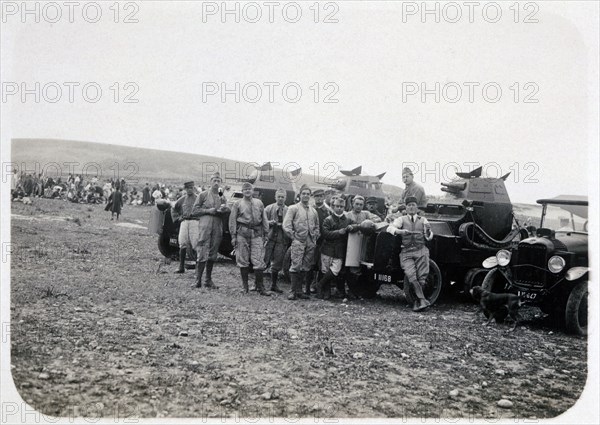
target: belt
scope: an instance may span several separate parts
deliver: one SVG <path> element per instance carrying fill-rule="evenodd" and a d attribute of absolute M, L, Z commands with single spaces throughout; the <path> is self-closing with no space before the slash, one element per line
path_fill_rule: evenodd
<path fill-rule="evenodd" d="M 200 219 L 196 218 L 186 218 L 182 219 L 182 221 L 197 221 Z"/>
<path fill-rule="evenodd" d="M 252 225 L 252 226 L 245 223 L 238 222 L 237 224 L 242 227 L 245 227 L 252 230 L 258 228 L 260 227 L 258 226 L 256 226 Z"/>

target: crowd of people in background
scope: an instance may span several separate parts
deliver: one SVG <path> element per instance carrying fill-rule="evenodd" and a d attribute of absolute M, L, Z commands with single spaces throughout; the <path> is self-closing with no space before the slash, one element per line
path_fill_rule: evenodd
<path fill-rule="evenodd" d="M 124 178 L 117 178 L 101 179 L 97 176 L 90 177 L 79 174 L 70 174 L 66 177 L 20 172 L 14 169 L 11 178 L 11 197 L 13 201 L 21 201 L 30 202 L 35 198 L 41 198 L 58 199 L 75 203 L 96 204 L 110 204 L 111 196 L 118 190 L 122 199 L 122 205 L 147 206 L 154 205 L 158 199 L 164 199 L 175 202 L 185 192 L 177 185 L 157 182 L 152 184 L 148 182 L 139 186 L 127 183 Z"/>

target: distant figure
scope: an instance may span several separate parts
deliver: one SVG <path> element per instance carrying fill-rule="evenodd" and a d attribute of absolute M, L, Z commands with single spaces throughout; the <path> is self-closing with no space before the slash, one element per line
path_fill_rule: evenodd
<path fill-rule="evenodd" d="M 123 203 L 123 199 L 122 194 L 118 187 L 113 191 L 109 197 L 109 201 L 105 209 L 107 211 L 111 211 L 111 222 L 114 218 L 114 214 L 116 213 L 118 222 L 121 211 Z"/>
<path fill-rule="evenodd" d="M 404 167 L 402 174 L 402 179 L 405 185 L 405 189 L 401 200 L 404 207 L 406 204 L 406 199 L 410 197 L 416 198 L 418 207 L 425 207 L 427 203 L 427 199 L 424 188 L 420 185 L 414 182 L 414 177 L 413 173 L 409 167 Z"/>
<path fill-rule="evenodd" d="M 289 238 L 284 232 L 282 226 L 284 218 L 287 212 L 288 208 L 285 204 L 286 192 L 282 189 L 277 189 L 275 196 L 276 202 L 265 207 L 265 213 L 269 227 L 265 252 L 265 265 L 270 264 L 271 270 L 271 291 L 278 293 L 283 292 L 277 287 L 278 273 L 283 269 L 283 261 L 286 252 L 291 242 Z"/>
<path fill-rule="evenodd" d="M 143 196 L 142 197 L 142 204 L 145 205 L 149 205 L 151 202 L 150 188 L 148 183 L 146 183 L 146 184 L 142 191 Z"/>

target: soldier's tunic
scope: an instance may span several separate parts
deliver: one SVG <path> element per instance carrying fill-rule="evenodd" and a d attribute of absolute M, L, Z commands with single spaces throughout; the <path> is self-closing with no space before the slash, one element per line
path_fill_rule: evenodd
<path fill-rule="evenodd" d="M 404 192 L 402 195 L 402 202 L 405 203 L 406 198 L 411 197 L 415 197 L 417 200 L 417 204 L 419 207 L 423 207 L 427 205 L 427 199 L 424 188 L 420 185 L 413 181 L 411 184 L 406 185 Z"/>
<path fill-rule="evenodd" d="M 346 251 L 347 241 L 347 233 L 341 234 L 340 231 L 348 226 L 349 222 L 345 214 L 338 216 L 333 214 L 324 220 L 323 227 L 323 237 L 324 241 L 321 247 L 321 272 L 325 274 L 330 270 L 334 276 L 338 276 L 342 269 Z"/>
<path fill-rule="evenodd" d="M 422 287 L 425 283 L 429 272 L 429 251 L 425 244 L 425 236 L 430 227 L 428 220 L 415 214 L 416 215 L 408 215 L 397 218 L 386 230 L 393 235 L 397 229 L 403 229 L 411 231 L 418 232 L 418 234 L 414 234 L 402 235 L 402 250 L 400 254 L 400 258 L 401 266 L 407 279 L 412 283 L 419 283 Z"/>
<path fill-rule="evenodd" d="M 219 208 L 226 203 L 225 198 L 213 192 L 210 189 L 201 193 L 197 198 L 193 206 L 192 215 L 198 217 L 198 241 L 196 247 L 198 262 L 204 262 L 209 260 L 214 261 L 217 259 L 218 249 L 222 239 L 223 231 L 223 218 L 219 215 L 213 215 L 207 214 L 207 210 L 213 208 Z"/>
<path fill-rule="evenodd" d="M 310 271 L 314 265 L 315 257 L 314 259 L 316 242 L 320 236 L 318 215 L 315 209 L 310 206 L 305 206 L 301 201 L 289 207 L 283 223 L 283 228 L 287 235 L 292 239 L 291 248 L 291 263 L 290 272 L 303 272 Z"/>
<path fill-rule="evenodd" d="M 267 242 L 265 250 L 265 264 L 271 264 L 271 271 L 279 271 L 282 269 L 284 256 L 291 242 L 290 238 L 285 233 L 282 228 L 283 220 L 287 212 L 288 207 L 284 205 L 280 207 L 275 203 L 268 205 L 265 209 L 265 215 L 268 221 L 275 221 L 276 224 L 270 227 L 267 238 Z"/>
<path fill-rule="evenodd" d="M 251 262 L 255 270 L 265 270 L 265 265 L 264 260 L 265 256 L 264 245 L 264 237 L 267 233 L 269 229 L 267 220 L 264 213 L 265 209 L 263 203 L 258 199 L 252 198 L 249 200 L 243 199 L 236 201 L 232 208 L 229 221 L 229 227 L 232 239 L 237 240 L 236 253 L 236 262 L 239 267 L 249 267 Z"/>
<path fill-rule="evenodd" d="M 178 199 L 171 210 L 171 214 L 173 222 L 181 220 L 181 222 L 178 237 L 178 241 L 180 248 L 195 248 L 198 243 L 198 237 L 199 233 L 198 224 L 198 217 L 194 217 L 192 214 L 193 206 L 197 198 L 197 194 L 188 195 L 186 194 Z"/>

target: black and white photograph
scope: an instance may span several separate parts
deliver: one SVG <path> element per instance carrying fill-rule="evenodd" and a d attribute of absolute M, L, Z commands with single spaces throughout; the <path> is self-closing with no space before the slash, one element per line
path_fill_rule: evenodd
<path fill-rule="evenodd" d="M 0 5 L 1 277 L 0 424 L 213 424 L 404 424 L 408 423 L 599 424 L 599 236 L 600 1 L 317 1 L 170 1 L 163 0 L 1 1 Z"/>

